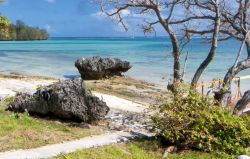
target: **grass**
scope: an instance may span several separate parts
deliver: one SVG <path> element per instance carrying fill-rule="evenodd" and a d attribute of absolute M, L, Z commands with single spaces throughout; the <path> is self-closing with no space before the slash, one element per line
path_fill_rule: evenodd
<path fill-rule="evenodd" d="M 120 144 L 109 146 L 102 147 L 98 148 L 87 149 L 79 151 L 66 155 L 61 155 L 57 157 L 56 157 L 52 159 L 84 159 L 82 158 L 90 159 L 158 159 L 162 157 L 162 153 L 160 147 L 159 148 L 157 144 L 149 144 L 149 141 L 145 141 L 141 142 L 134 142 L 126 144 Z"/>
<path fill-rule="evenodd" d="M 181 153 L 170 154 L 168 159 L 233 159 L 237 157 L 235 157 L 223 154 L 207 153 L 202 152 L 190 151 L 186 151 Z"/>
<path fill-rule="evenodd" d="M 91 159 L 144 159 L 159 159 L 163 158 L 164 150 L 157 142 L 153 141 L 137 141 L 125 144 L 121 144 L 96 148 L 82 150 L 66 155 L 60 155 L 52 159 L 84 159 L 82 158 Z M 201 152 L 191 151 L 182 151 L 184 152 L 173 154 L 169 154 L 167 158 L 168 159 L 226 159 L 233 158 L 233 157 L 226 155 L 222 155 L 211 153 L 210 154 Z"/>
<path fill-rule="evenodd" d="M 77 127 L 67 126 L 67 124 L 56 121 L 52 121 L 41 119 L 34 118 L 24 114 L 19 114 L 20 118 L 16 118 L 16 114 L 9 112 L 5 111 L 5 104 L 1 104 L 0 109 L 0 152 L 16 149 L 25 149 L 38 147 L 50 144 L 60 143 L 64 141 L 68 141 L 85 137 L 99 134 L 104 133 L 102 129 L 96 126 L 91 126 L 91 128 L 83 128 Z"/>

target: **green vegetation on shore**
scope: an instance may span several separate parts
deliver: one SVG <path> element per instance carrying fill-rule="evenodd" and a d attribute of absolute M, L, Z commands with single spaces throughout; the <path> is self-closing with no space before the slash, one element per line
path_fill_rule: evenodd
<path fill-rule="evenodd" d="M 112 77 L 114 78 L 97 81 L 87 81 L 86 84 L 91 90 L 120 96 L 121 97 L 138 102 L 158 103 L 160 111 L 154 119 L 155 123 L 156 132 L 167 140 L 174 141 L 165 145 L 161 145 L 157 142 L 152 140 L 131 142 L 132 143 L 102 147 L 102 148 L 82 150 L 68 155 L 62 155 L 57 158 L 107 158 L 107 156 L 113 159 L 123 157 L 124 159 L 129 158 L 135 159 L 144 158 L 148 159 L 161 158 L 168 145 L 176 145 L 178 152 L 168 155 L 170 159 L 182 158 L 193 159 L 224 158 L 247 153 L 242 153 L 249 144 L 249 127 L 246 126 L 249 121 L 237 116 L 233 115 L 219 107 L 212 106 L 209 101 L 213 99 L 202 98 L 197 94 L 187 93 L 185 88 L 176 94 L 171 96 L 171 92 L 166 92 L 148 83 L 134 80 L 129 78 L 119 77 Z M 101 133 L 100 127 L 91 126 L 91 129 L 84 129 L 77 127 L 66 126 L 68 124 L 48 120 L 31 117 L 25 114 L 16 114 L 4 110 L 7 103 L 11 102 L 13 98 L 7 98 L 0 108 L 0 128 L 0 144 L 5 146 L 0 147 L 0 152 L 9 150 L 22 148 L 25 149 L 77 139 L 87 136 Z M 3 77 L 6 78 L 19 78 L 17 77 Z M 164 105 L 159 106 L 159 102 Z M 198 149 L 201 151 L 193 151 Z"/>
<path fill-rule="evenodd" d="M 94 148 L 90 149 L 82 150 L 66 155 L 58 155 L 60 156 L 53 158 L 56 159 L 81 159 L 85 158 L 92 159 L 121 159 L 119 158 L 126 159 L 157 159 L 162 158 L 162 153 L 157 144 L 147 141 L 143 142 L 134 142 L 126 144 L 119 144 L 110 146 L 106 146 L 98 148 Z"/>
<path fill-rule="evenodd" d="M 49 36 L 46 30 L 45 29 L 41 29 L 37 27 L 31 27 L 27 25 L 23 22 L 19 20 L 16 21 L 16 24 L 12 24 L 9 19 L 3 16 L 0 16 L 0 40 L 5 41 L 19 41 L 38 40 L 44 40 L 48 39 L 48 35 Z"/>
<path fill-rule="evenodd" d="M 175 145 L 179 149 L 187 149 L 199 150 L 205 152 L 214 152 L 237 155 L 247 153 L 246 150 L 250 145 L 250 121 L 248 117 L 242 116 L 233 115 L 230 111 L 218 106 L 214 106 L 214 99 L 206 97 L 201 97 L 200 94 L 192 90 L 179 87 L 175 92 L 171 100 L 171 102 L 167 102 L 161 106 L 156 108 L 156 112 L 152 119 L 154 127 L 158 136 L 165 142 Z"/>
<path fill-rule="evenodd" d="M 158 142 L 154 141 L 136 141 L 125 144 L 121 144 L 102 147 L 82 150 L 69 154 L 63 155 L 63 154 L 58 156 L 52 159 L 82 159 L 86 158 L 91 159 L 121 159 L 119 158 L 126 159 L 158 159 L 163 158 L 164 154 L 164 149 L 160 146 Z M 207 153 L 195 151 L 185 151 L 178 153 L 168 154 L 165 159 L 229 159 L 235 157 L 233 156 L 216 154 L 214 153 Z"/>
<path fill-rule="evenodd" d="M 0 103 L 0 117 L 1 115 L 0 122 L 0 152 L 2 152 L 17 149 L 26 149 L 38 147 L 43 146 L 50 144 L 54 144 L 77 139 L 93 135 L 97 135 L 103 133 L 101 128 L 95 126 L 91 126 L 91 128 L 82 128 L 78 127 L 70 126 L 70 123 L 62 123 L 58 121 L 48 120 L 44 119 L 40 119 L 28 116 L 27 114 L 17 114 L 6 111 L 5 110 L 6 103 Z M 5 102 L 10 102 L 12 98 L 8 98 Z"/>

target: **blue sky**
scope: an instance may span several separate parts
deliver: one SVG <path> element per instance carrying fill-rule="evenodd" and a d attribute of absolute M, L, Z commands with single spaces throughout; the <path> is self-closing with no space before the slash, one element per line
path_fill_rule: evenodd
<path fill-rule="evenodd" d="M 0 10 L 1 14 L 7 16 L 10 20 L 14 22 L 19 19 L 23 21 L 27 24 L 33 26 L 37 26 L 42 28 L 46 28 L 52 37 L 59 37 L 57 36 L 69 37 L 74 36 L 83 37 L 122 36 L 131 36 L 136 32 L 135 35 L 142 35 L 140 31 L 131 31 L 126 33 L 116 24 L 108 18 L 98 17 L 98 13 L 99 9 L 97 5 L 91 3 L 90 0 L 8 0 L 8 2 L 0 6 Z"/>

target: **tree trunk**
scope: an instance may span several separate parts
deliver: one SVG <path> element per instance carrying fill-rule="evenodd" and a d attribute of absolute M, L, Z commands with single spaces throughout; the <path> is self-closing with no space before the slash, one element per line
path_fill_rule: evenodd
<path fill-rule="evenodd" d="M 179 83 L 181 81 L 180 64 L 180 50 L 178 41 L 177 37 L 167 20 L 163 18 L 162 14 L 161 13 L 159 8 L 154 8 L 155 12 L 159 20 L 159 21 L 165 30 L 169 35 L 172 45 L 172 51 L 174 59 L 174 66 L 173 71 L 174 77 L 173 84 Z"/>
<path fill-rule="evenodd" d="M 250 40 L 249 33 L 250 32 L 246 33 L 245 38 L 242 42 L 240 49 L 235 62 L 233 66 L 230 68 L 225 76 L 223 81 L 223 85 L 222 89 L 218 92 L 215 93 L 215 99 L 219 102 L 218 105 L 225 106 L 226 106 L 231 98 L 232 93 L 231 92 L 231 84 L 234 77 L 240 72 L 246 69 L 249 69 L 250 67 Z M 244 47 L 244 43 L 246 45 L 247 49 L 248 58 L 244 60 L 240 61 L 239 60 Z"/>
<path fill-rule="evenodd" d="M 213 59 L 216 53 L 216 48 L 218 47 L 214 48 L 216 47 L 212 48 L 206 59 L 204 60 L 197 70 L 192 80 L 192 81 L 191 85 L 193 86 L 197 85 L 197 84 L 199 80 L 199 79 L 204 71 Z"/>
<path fill-rule="evenodd" d="M 249 37 L 245 39 L 247 40 L 245 42 L 247 50 L 248 57 L 246 58 L 250 59 L 250 37 Z"/>
<path fill-rule="evenodd" d="M 179 46 L 177 38 L 172 30 L 172 28 L 168 25 L 166 28 L 166 29 L 169 34 L 171 40 L 172 46 L 172 52 L 174 59 L 173 76 L 173 83 L 169 83 L 168 85 L 168 89 L 173 92 L 176 92 L 177 86 L 178 88 L 178 83 L 182 82 L 181 81 L 181 74 L 180 70 L 181 72 L 180 63 L 180 55 Z"/>
<path fill-rule="evenodd" d="M 238 102 L 235 107 L 235 112 L 242 111 L 243 111 L 250 102 L 250 90 L 249 90 L 245 92 L 243 98 L 240 100 Z"/>
<path fill-rule="evenodd" d="M 222 106 L 226 106 L 231 98 L 231 84 L 233 79 L 238 73 L 242 71 L 250 68 L 250 58 L 243 60 L 239 62 L 238 62 L 236 66 L 231 67 L 225 76 L 223 82 L 223 89 L 219 92 L 216 93 L 218 97 L 217 98 L 215 97 L 219 102 L 220 105 Z M 218 95 L 219 94 L 221 95 Z"/>
<path fill-rule="evenodd" d="M 205 70 L 209 64 L 210 64 L 214 57 L 215 56 L 218 45 L 218 38 L 220 30 L 220 11 L 218 6 L 218 2 L 217 0 L 216 15 L 214 29 L 213 37 L 210 51 L 207 57 L 206 58 L 201 64 L 197 70 L 192 80 L 191 84 L 193 87 L 196 86 L 202 74 Z"/>
<path fill-rule="evenodd" d="M 172 52 L 174 59 L 174 68 L 173 72 L 174 80 L 173 79 L 174 84 L 179 83 L 181 80 L 181 74 L 180 70 L 181 72 L 180 65 L 180 52 L 178 40 L 175 34 L 172 29 L 168 24 L 165 28 L 169 35 L 171 40 L 172 46 Z"/>
<path fill-rule="evenodd" d="M 173 47 L 173 51 L 174 63 L 174 83 L 179 83 L 181 81 L 180 66 L 180 55 L 178 42 L 175 36 L 171 35 L 170 35 Z"/>

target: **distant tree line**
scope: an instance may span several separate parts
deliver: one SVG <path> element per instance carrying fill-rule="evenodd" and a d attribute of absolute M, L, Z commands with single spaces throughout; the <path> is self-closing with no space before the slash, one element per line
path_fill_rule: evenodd
<path fill-rule="evenodd" d="M 17 24 L 12 24 L 6 17 L 2 16 L 0 16 L 0 40 L 11 40 L 15 41 L 15 40 L 19 41 L 38 40 L 47 40 L 49 35 L 48 36 L 48 32 L 44 29 L 41 29 L 37 27 L 31 27 L 27 25 L 23 22 L 21 20 L 17 20 L 16 23 Z"/>

